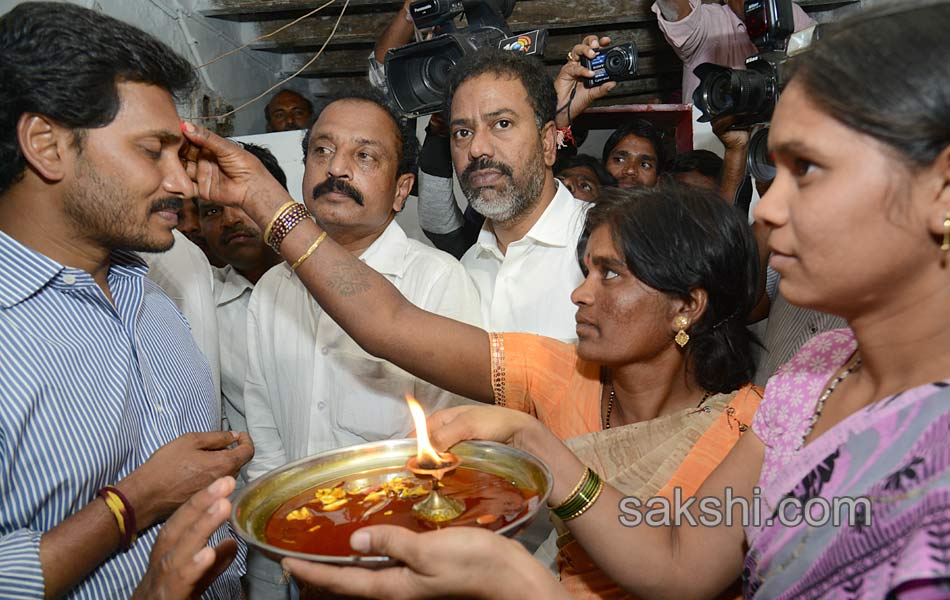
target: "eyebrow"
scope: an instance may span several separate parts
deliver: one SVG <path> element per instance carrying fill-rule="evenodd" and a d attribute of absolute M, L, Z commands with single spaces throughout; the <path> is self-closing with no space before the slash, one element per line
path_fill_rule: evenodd
<path fill-rule="evenodd" d="M 162 143 L 172 145 L 180 143 L 183 139 L 181 135 L 170 132 L 166 130 L 152 130 L 154 131 L 149 131 L 143 134 L 143 137 L 153 137 L 158 139 Z"/>
<path fill-rule="evenodd" d="M 597 266 L 609 268 L 613 270 L 622 269 L 626 269 L 626 263 L 615 258 L 601 255 L 590 255 L 590 263 Z"/>
<path fill-rule="evenodd" d="M 491 120 L 499 117 L 508 115 L 517 116 L 517 114 L 513 109 L 507 108 L 502 108 L 491 112 L 485 113 L 481 116 L 481 120 Z M 470 125 L 473 121 L 473 119 L 465 118 L 455 118 L 450 121 L 450 127 L 459 126 L 465 126 Z"/>
<path fill-rule="evenodd" d="M 789 141 L 787 142 L 780 142 L 769 148 L 770 153 L 795 154 L 817 154 L 818 152 L 813 148 L 799 141 Z"/>

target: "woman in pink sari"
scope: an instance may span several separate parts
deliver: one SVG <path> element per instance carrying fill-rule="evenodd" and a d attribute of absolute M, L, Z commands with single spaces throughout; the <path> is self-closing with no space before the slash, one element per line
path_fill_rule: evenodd
<path fill-rule="evenodd" d="M 851 329 L 830 332 L 812 340 L 773 377 L 750 428 L 698 490 L 697 501 L 672 514 L 677 523 L 662 523 L 667 513 L 631 503 L 577 459 L 560 440 L 530 415 L 497 407 L 460 407 L 435 414 L 429 421 L 434 443 L 443 449 L 463 439 L 491 439 L 519 446 L 544 459 L 554 472 L 553 507 L 592 560 L 620 585 L 640 598 L 711 598 L 741 575 L 748 598 L 950 598 L 950 346 L 950 38 L 950 4 L 945 0 L 904 0 L 863 13 L 833 28 L 805 55 L 792 61 L 793 75 L 775 111 L 769 142 L 777 165 L 777 177 L 754 215 L 770 229 L 771 265 L 782 275 L 781 292 L 792 303 L 845 317 Z M 399 557 L 404 566 L 376 571 L 285 561 L 283 565 L 301 579 L 336 592 L 380 598 L 563 598 L 565 593 L 519 545 L 482 530 L 455 527 L 420 535 L 395 527 L 369 527 L 350 538 L 353 549 Z M 199 188 L 263 218 L 275 212 L 283 197 L 259 179 L 261 169 L 203 130 L 188 130 L 189 139 L 217 157 L 218 165 L 199 165 Z M 320 248 L 300 276 L 321 301 L 346 316 L 346 300 L 324 281 L 331 268 L 364 273 L 351 257 L 330 246 Z M 316 238 L 316 226 L 307 226 L 282 251 L 292 261 Z"/>

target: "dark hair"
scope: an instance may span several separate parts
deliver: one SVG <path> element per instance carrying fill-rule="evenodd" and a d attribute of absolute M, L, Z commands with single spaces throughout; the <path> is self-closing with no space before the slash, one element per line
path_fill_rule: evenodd
<path fill-rule="evenodd" d="M 825 26 L 820 40 L 806 52 L 790 61 L 790 73 L 819 109 L 849 127 L 877 139 L 895 150 L 911 165 L 928 166 L 950 142 L 950 30 L 950 5 L 945 1 L 902 0 L 864 11 L 842 21 Z"/>
<path fill-rule="evenodd" d="M 242 142 L 238 142 L 243 148 L 258 158 L 265 167 L 276 180 L 287 190 L 287 180 L 286 175 L 276 158 L 270 150 L 262 146 L 250 143 Z"/>
<path fill-rule="evenodd" d="M 306 104 L 312 115 L 314 111 L 313 103 L 303 94 L 293 89 L 284 87 L 278 90 L 270 99 L 264 107 L 265 117 L 265 122 L 270 122 L 270 110 L 271 104 L 276 97 L 282 93 L 291 93 L 301 98 Z"/>
<path fill-rule="evenodd" d="M 465 82 L 480 75 L 489 74 L 500 78 L 517 79 L 525 89 L 528 101 L 532 107 L 539 132 L 547 122 L 555 120 L 557 97 L 553 82 L 541 62 L 535 58 L 518 52 L 502 50 L 497 48 L 483 48 L 465 56 L 456 64 L 450 75 L 445 98 L 445 113 L 451 116 L 451 104 L 456 91 Z"/>
<path fill-rule="evenodd" d="M 585 154 L 576 154 L 578 155 L 561 157 L 554 163 L 553 172 L 556 176 L 564 170 L 581 167 L 591 168 L 602 186 L 613 186 L 617 184 L 616 180 L 595 157 Z"/>
<path fill-rule="evenodd" d="M 347 100 L 369 102 L 377 105 L 387 113 L 394 123 L 399 143 L 397 177 L 407 173 L 416 173 L 420 146 L 414 127 L 415 121 L 405 118 L 380 91 L 367 85 L 366 87 L 357 87 L 349 91 L 329 96 L 320 103 L 318 112 L 302 141 L 304 162 L 308 157 L 310 136 L 321 112 L 334 103 Z"/>
<path fill-rule="evenodd" d="M 756 242 L 746 219 L 715 192 L 686 186 L 659 185 L 651 188 L 642 187 L 609 191 L 588 212 L 583 245 L 578 247 L 582 268 L 586 272 L 582 257 L 590 234 L 600 226 L 608 226 L 617 249 L 623 254 L 627 268 L 644 284 L 669 296 L 689 300 L 691 291 L 701 288 L 707 292 L 707 308 L 700 318 L 687 329 L 690 339 L 685 351 L 698 383 L 708 391 L 721 393 L 733 391 L 751 380 L 755 370 L 752 348 L 755 339 L 745 325 L 746 316 L 755 305 L 758 267 Z"/>
<path fill-rule="evenodd" d="M 649 121 L 642 119 L 635 119 L 621 126 L 611 133 L 604 145 L 602 157 L 602 162 L 606 164 L 610 154 L 623 139 L 631 135 L 648 140 L 653 146 L 657 159 L 657 172 L 662 173 L 666 166 L 666 152 L 662 132 Z"/>
<path fill-rule="evenodd" d="M 692 150 L 675 155 L 667 167 L 666 171 L 670 174 L 685 173 L 695 171 L 706 177 L 713 179 L 719 183 L 722 177 L 723 159 L 714 152 L 707 150 Z"/>
<path fill-rule="evenodd" d="M 167 90 L 178 98 L 192 89 L 195 79 L 191 65 L 167 46 L 142 30 L 97 12 L 73 4 L 46 2 L 26 2 L 18 5 L 0 18 L 0 166 L 0 194 L 4 192 L 22 177 L 27 164 L 19 146 L 16 125 L 22 114 L 29 112 L 41 114 L 61 125 L 75 130 L 77 144 L 81 148 L 82 130 L 104 127 L 113 121 L 120 108 L 117 82 L 138 82 L 152 84 Z"/>

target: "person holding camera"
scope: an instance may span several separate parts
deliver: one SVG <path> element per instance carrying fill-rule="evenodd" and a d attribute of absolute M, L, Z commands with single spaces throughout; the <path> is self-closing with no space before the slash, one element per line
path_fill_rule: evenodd
<path fill-rule="evenodd" d="M 722 0 L 718 3 L 705 3 L 700 0 L 656 0 L 651 8 L 657 17 L 658 24 L 665 37 L 683 63 L 682 102 L 690 104 L 695 89 L 699 84 L 699 78 L 692 72 L 697 65 L 711 63 L 732 68 L 743 68 L 746 59 L 757 52 L 756 46 L 752 43 L 743 20 L 745 12 L 745 0 Z M 796 4 L 792 3 L 794 15 L 794 31 L 800 31 L 817 23 Z"/>

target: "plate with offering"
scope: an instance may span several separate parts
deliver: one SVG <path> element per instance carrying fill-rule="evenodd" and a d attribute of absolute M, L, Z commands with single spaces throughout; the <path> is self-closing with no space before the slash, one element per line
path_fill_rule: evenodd
<path fill-rule="evenodd" d="M 525 528 L 547 501 L 552 482 L 551 472 L 539 459 L 523 451 L 493 442 L 472 441 L 459 443 L 450 452 L 438 453 L 429 445 L 422 409 L 412 408 L 417 425 L 421 420 L 416 439 L 388 440 L 333 450 L 292 462 L 250 482 L 235 498 L 230 519 L 233 529 L 252 546 L 275 558 L 285 556 L 326 563 L 381 567 L 396 564 L 390 557 L 360 554 L 350 549 L 349 538 L 354 531 L 368 525 L 393 524 L 421 532 L 447 527 L 472 526 L 491 530 L 512 537 Z"/>

